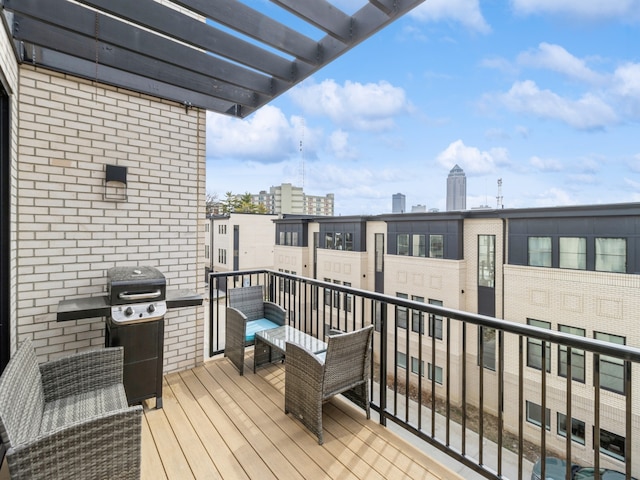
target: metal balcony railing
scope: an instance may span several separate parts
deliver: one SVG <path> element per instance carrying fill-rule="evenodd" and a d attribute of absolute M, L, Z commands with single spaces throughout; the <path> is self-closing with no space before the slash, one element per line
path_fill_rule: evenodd
<path fill-rule="evenodd" d="M 371 389 L 372 409 L 378 412 L 381 424 L 394 423 L 486 478 L 529 478 L 532 461 L 550 456 L 567 459 L 566 478 L 571 478 L 571 463 L 621 471 L 626 477 L 639 476 L 638 439 L 640 428 L 640 392 L 637 366 L 640 362 L 640 349 L 490 317 L 479 315 L 270 270 L 252 270 L 210 274 L 209 348 L 211 356 L 224 352 L 224 315 L 228 303 L 225 292 L 229 289 L 249 285 L 264 285 L 267 299 L 286 308 L 290 325 L 320 338 L 330 329 L 349 331 L 370 324 L 375 324 Z M 546 478 L 546 462 L 540 462 L 540 478 Z M 506 472 L 506 456 L 511 468 Z"/>

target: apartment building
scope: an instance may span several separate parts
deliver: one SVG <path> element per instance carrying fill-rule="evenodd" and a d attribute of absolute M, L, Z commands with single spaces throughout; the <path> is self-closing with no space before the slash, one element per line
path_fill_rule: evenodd
<path fill-rule="evenodd" d="M 640 334 L 636 327 L 640 306 L 640 204 L 628 204 L 525 209 L 480 210 L 357 217 L 276 220 L 275 268 L 335 283 L 562 332 L 627 345 L 640 346 Z M 468 329 L 464 334 L 467 347 L 463 358 L 461 324 L 453 323 L 447 340 L 443 319 L 400 308 L 387 318 L 395 318 L 401 341 L 395 364 L 389 367 L 389 371 L 407 371 L 411 382 L 417 384 L 419 376 L 436 377 L 436 395 L 444 394 L 445 363 L 439 363 L 448 342 L 452 351 L 449 369 L 455 373 L 465 361 L 469 382 L 476 382 L 482 368 L 485 395 L 481 402 L 487 412 L 496 413 L 504 399 L 499 397 L 498 358 L 496 332 L 490 329 Z M 588 462 L 593 458 L 594 364 L 592 357 L 576 350 L 571 351 L 573 408 L 570 422 L 565 416 L 566 395 L 567 349 L 546 344 L 545 348 L 547 448 L 563 451 L 567 431 L 571 431 L 573 460 Z M 614 358 L 600 358 L 600 436 L 603 465 L 620 470 L 624 463 L 625 434 L 623 364 Z M 542 341 L 526 341 L 525 393 L 525 439 L 538 443 L 542 426 L 541 397 Z M 507 361 L 502 382 L 506 398 L 517 398 L 518 361 Z M 435 337 L 435 364 L 419 365 L 415 354 L 421 337 L 423 350 L 430 348 Z M 515 339 L 504 338 L 505 359 L 517 359 L 519 347 Z M 465 385 L 454 375 L 449 386 L 453 400 L 460 399 Z M 505 408 L 505 429 L 519 424 L 517 408 Z M 467 388 L 467 402 L 478 405 L 477 388 Z M 638 373 L 634 371 L 632 399 L 639 403 Z M 640 418 L 633 416 L 635 438 L 640 432 Z M 349 314 L 350 305 L 340 304 L 341 309 Z M 634 472 L 640 466 L 634 458 Z"/>
<path fill-rule="evenodd" d="M 275 238 L 275 225 L 273 221 L 279 216 L 275 215 L 235 213 L 225 215 L 209 215 L 205 224 L 203 243 L 205 247 L 203 262 L 205 271 L 225 272 L 237 270 L 265 268 L 271 269 L 275 266 L 273 261 Z"/>

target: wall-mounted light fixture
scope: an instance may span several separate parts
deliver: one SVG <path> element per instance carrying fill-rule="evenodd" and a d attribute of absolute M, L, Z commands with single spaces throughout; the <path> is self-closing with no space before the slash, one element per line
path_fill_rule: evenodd
<path fill-rule="evenodd" d="M 127 167 L 112 165 L 106 165 L 105 178 L 105 186 L 104 199 L 112 201 L 127 201 Z"/>

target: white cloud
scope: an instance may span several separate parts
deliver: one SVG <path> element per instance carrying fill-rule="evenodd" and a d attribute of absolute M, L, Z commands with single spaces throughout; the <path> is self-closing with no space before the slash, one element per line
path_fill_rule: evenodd
<path fill-rule="evenodd" d="M 541 207 L 550 206 L 554 206 L 571 205 L 575 204 L 575 200 L 565 191 L 561 189 L 554 187 L 540 193 L 538 195 L 534 200 L 535 206 Z"/>
<path fill-rule="evenodd" d="M 394 125 L 394 117 L 411 110 L 403 89 L 384 81 L 373 83 L 363 84 L 356 82 L 346 81 L 342 87 L 332 79 L 328 79 L 319 84 L 311 82 L 306 82 L 291 90 L 290 94 L 295 103 L 308 115 L 325 116 L 331 119 L 336 125 L 366 131 L 381 131 L 391 129 Z"/>
<path fill-rule="evenodd" d="M 458 140 L 453 142 L 443 151 L 437 156 L 436 160 L 443 166 L 450 170 L 457 163 L 465 172 L 465 174 L 480 175 L 493 172 L 497 166 L 509 164 L 508 151 L 503 148 L 494 148 L 487 151 L 482 151 L 475 147 L 466 146 L 462 140 Z"/>
<path fill-rule="evenodd" d="M 590 83 L 597 84 L 603 83 L 606 77 L 588 68 L 585 61 L 574 56 L 561 46 L 543 42 L 539 44 L 538 48 L 519 54 L 517 58 L 517 62 L 522 65 L 537 68 L 547 69 L 558 72 L 571 78 Z"/>
<path fill-rule="evenodd" d="M 611 91 L 620 101 L 621 108 L 627 114 L 635 118 L 640 117 L 640 63 L 627 63 L 617 68 L 614 73 Z"/>
<path fill-rule="evenodd" d="M 419 20 L 428 22 L 451 21 L 458 22 L 464 26 L 474 31 L 485 34 L 491 32 L 491 28 L 484 18 L 480 9 L 479 0 L 428 0 L 410 12 L 410 15 Z"/>
<path fill-rule="evenodd" d="M 335 130 L 328 138 L 330 152 L 338 159 L 352 159 L 357 158 L 357 150 L 349 143 L 349 134 L 342 130 Z"/>
<path fill-rule="evenodd" d="M 296 151 L 296 140 L 295 129 L 280 109 L 267 105 L 258 110 L 255 114 L 243 120 L 214 113 L 207 112 L 207 157 L 220 158 L 220 157 L 246 159 L 265 162 L 281 161 Z"/>
<path fill-rule="evenodd" d="M 529 161 L 531 165 L 539 170 L 547 172 L 554 172 L 561 171 L 563 168 L 562 163 L 554 159 L 544 159 L 537 156 L 533 156 Z"/>
<path fill-rule="evenodd" d="M 528 138 L 530 134 L 530 130 L 527 126 L 519 125 L 515 127 L 515 128 L 516 133 L 522 138 Z"/>
<path fill-rule="evenodd" d="M 528 113 L 541 118 L 559 120 L 564 122 L 575 128 L 585 130 L 603 128 L 618 121 L 615 111 L 600 98 L 590 93 L 586 93 L 579 100 L 572 100 L 564 98 L 549 90 L 540 90 L 534 81 L 528 80 L 514 83 L 511 89 L 506 93 L 496 96 L 496 100 L 512 111 L 523 113 Z"/>
<path fill-rule="evenodd" d="M 511 0 L 511 3 L 516 13 L 525 15 L 534 14 L 556 14 L 575 18 L 575 17 L 587 19 L 600 20 L 604 18 L 618 18 L 627 20 L 640 18 L 640 0 Z"/>

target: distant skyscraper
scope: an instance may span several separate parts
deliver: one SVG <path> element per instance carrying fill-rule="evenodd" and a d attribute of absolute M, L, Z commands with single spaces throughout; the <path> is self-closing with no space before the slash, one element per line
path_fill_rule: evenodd
<path fill-rule="evenodd" d="M 447 193 L 446 210 L 449 211 L 466 210 L 466 177 L 464 171 L 456 164 L 451 170 L 447 179 Z"/>
<path fill-rule="evenodd" d="M 404 194 L 398 193 L 392 195 L 392 213 L 406 213 L 406 198 Z"/>

